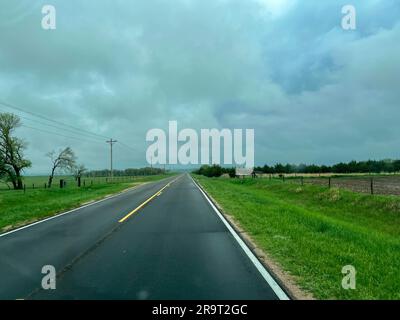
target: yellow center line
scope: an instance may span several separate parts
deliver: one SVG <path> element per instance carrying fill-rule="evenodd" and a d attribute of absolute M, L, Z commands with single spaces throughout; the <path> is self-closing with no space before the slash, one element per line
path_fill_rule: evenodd
<path fill-rule="evenodd" d="M 119 223 L 121 223 L 125 221 L 130 217 L 141 209 L 147 204 L 151 201 L 156 197 L 160 195 L 164 190 L 177 180 L 179 179 L 179 177 L 177 178 L 171 182 L 170 182 L 162 188 L 149 198 L 133 210 L 121 219 L 120 218 Z"/>

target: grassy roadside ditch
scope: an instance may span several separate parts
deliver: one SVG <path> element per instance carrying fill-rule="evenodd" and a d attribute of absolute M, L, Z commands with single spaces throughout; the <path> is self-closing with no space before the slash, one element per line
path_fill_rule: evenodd
<path fill-rule="evenodd" d="M 306 291 L 311 292 L 317 299 L 400 299 L 400 198 L 392 196 L 373 196 L 354 193 L 349 191 L 310 185 L 301 186 L 263 179 L 251 179 L 241 180 L 193 176 L 223 208 L 225 212 L 233 216 L 261 248 L 280 265 L 282 269 L 295 277 L 299 286 Z M 355 290 L 344 290 L 341 284 L 344 276 L 341 272 L 345 265 L 353 265 L 357 272 Z"/>

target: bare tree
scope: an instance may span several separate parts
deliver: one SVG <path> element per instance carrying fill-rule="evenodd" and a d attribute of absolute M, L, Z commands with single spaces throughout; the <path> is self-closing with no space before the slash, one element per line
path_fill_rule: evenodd
<path fill-rule="evenodd" d="M 0 169 L 2 174 L 7 176 L 7 178 L 12 184 L 15 189 L 23 189 L 22 176 L 22 170 L 31 166 L 31 162 L 24 158 L 23 152 L 26 147 L 26 143 L 22 139 L 12 136 L 16 128 L 17 128 L 21 125 L 20 118 L 16 115 L 9 113 L 0 113 Z"/>
<path fill-rule="evenodd" d="M 81 178 L 83 174 L 87 171 L 86 167 L 82 164 L 75 166 L 74 171 L 74 175 L 76 182 L 77 180 L 78 186 L 79 187 L 81 187 Z"/>
<path fill-rule="evenodd" d="M 75 180 L 76 180 L 81 177 L 82 177 L 83 174 L 87 171 L 86 167 L 82 164 L 75 166 L 74 171 L 74 176 Z"/>
<path fill-rule="evenodd" d="M 54 176 L 57 171 L 67 172 L 71 172 L 74 170 L 76 163 L 76 157 L 73 151 L 70 147 L 68 147 L 58 152 L 52 151 L 47 154 L 47 156 L 51 159 L 52 163 L 52 167 L 48 182 L 48 187 L 50 188 L 52 184 Z"/>

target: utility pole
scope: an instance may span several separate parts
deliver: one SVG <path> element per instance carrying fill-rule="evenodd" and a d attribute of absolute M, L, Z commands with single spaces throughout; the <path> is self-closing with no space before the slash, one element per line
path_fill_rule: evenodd
<path fill-rule="evenodd" d="M 117 142 L 117 140 L 113 140 L 112 138 L 108 141 L 105 142 L 110 144 L 110 174 L 112 180 L 113 177 L 113 144 Z"/>

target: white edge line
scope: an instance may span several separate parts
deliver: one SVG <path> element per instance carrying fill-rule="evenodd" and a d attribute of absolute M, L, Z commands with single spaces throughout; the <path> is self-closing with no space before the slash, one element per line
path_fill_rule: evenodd
<path fill-rule="evenodd" d="M 115 198 L 135 189 L 136 189 L 147 184 L 146 181 L 145 183 L 129 188 L 118 193 L 104 198 L 87 204 L 70 210 L 38 221 L 7 232 L 0 234 L 0 238 L 11 234 L 34 226 L 38 224 L 46 222 L 53 219 L 58 218 L 65 215 L 85 208 L 102 202 L 108 200 Z"/>
<path fill-rule="evenodd" d="M 280 300 L 290 300 L 286 294 L 265 268 L 256 257 L 241 238 L 232 227 L 226 220 L 225 218 L 215 206 L 213 202 L 209 198 L 206 193 L 202 190 L 194 179 L 190 176 L 192 180 L 197 187 L 225 225 L 230 232 L 252 262 L 263 277 L 269 285 Z"/>

